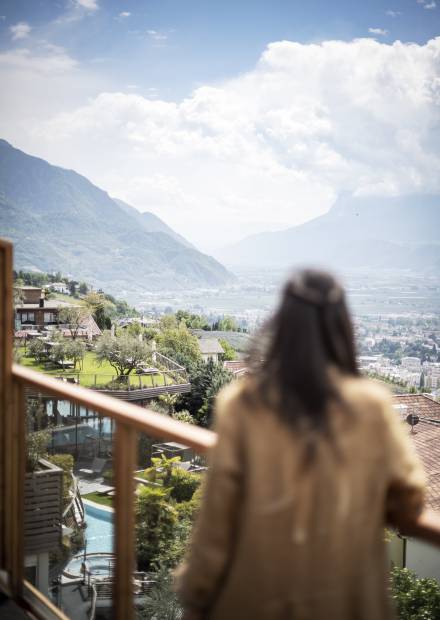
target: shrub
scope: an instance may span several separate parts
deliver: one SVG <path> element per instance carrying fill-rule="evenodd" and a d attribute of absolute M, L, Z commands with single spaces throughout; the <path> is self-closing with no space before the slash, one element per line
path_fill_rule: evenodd
<path fill-rule="evenodd" d="M 178 467 L 173 467 L 169 484 L 171 488 L 171 497 L 179 503 L 191 500 L 201 481 L 199 475 L 186 471 Z"/>
<path fill-rule="evenodd" d="M 136 510 L 136 544 L 139 569 L 148 571 L 158 566 L 172 545 L 175 535 L 175 529 L 178 523 L 176 510 L 169 500 L 169 494 L 166 489 L 159 487 L 150 487 L 144 486 L 139 489 Z"/>
<path fill-rule="evenodd" d="M 440 620 L 440 584 L 434 579 L 423 578 L 419 579 L 414 572 L 408 569 L 395 567 L 391 572 L 392 586 L 392 596 L 395 602 L 398 614 L 399 620 Z"/>

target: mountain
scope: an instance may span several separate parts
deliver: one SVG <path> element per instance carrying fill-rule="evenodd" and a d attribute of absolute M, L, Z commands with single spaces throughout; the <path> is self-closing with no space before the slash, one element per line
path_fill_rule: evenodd
<path fill-rule="evenodd" d="M 427 273 L 438 272 L 440 265 L 440 195 L 415 195 L 403 197 L 355 197 L 346 195 L 340 198 L 327 213 L 304 224 L 282 231 L 252 235 L 215 253 L 218 258 L 230 266 L 277 267 L 310 264 L 323 266 L 338 270 L 365 268 L 409 269 Z"/>
<path fill-rule="evenodd" d="M 162 232 L 168 235 L 180 243 L 189 248 L 195 249 L 193 245 L 188 242 L 185 238 L 177 233 L 157 216 L 150 212 L 139 212 L 138 210 L 121 200 L 116 198 L 112 198 L 120 208 L 133 217 L 142 227 L 145 231 L 151 233 L 158 232 Z"/>
<path fill-rule="evenodd" d="M 49 272 L 53 270 L 71 274 L 111 292 L 156 290 L 219 286 L 233 280 L 234 276 L 213 258 L 198 251 L 153 214 L 140 214 L 130 206 L 114 200 L 105 192 L 77 173 L 51 165 L 43 160 L 26 154 L 0 139 L 0 235 L 14 241 L 15 267 Z"/>

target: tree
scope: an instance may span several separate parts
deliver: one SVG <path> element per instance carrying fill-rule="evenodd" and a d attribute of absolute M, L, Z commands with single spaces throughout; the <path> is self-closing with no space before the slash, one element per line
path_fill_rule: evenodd
<path fill-rule="evenodd" d="M 189 329 L 201 329 L 205 330 L 209 329 L 209 324 L 207 318 L 204 316 L 190 313 L 184 310 L 177 311 L 175 316 L 178 323 L 183 321 Z"/>
<path fill-rule="evenodd" d="M 103 293 L 91 291 L 86 296 L 83 301 L 85 306 L 93 316 L 97 324 L 100 329 L 106 329 L 106 311 L 108 303 Z"/>
<path fill-rule="evenodd" d="M 75 340 L 78 335 L 79 331 L 85 324 L 89 315 L 88 310 L 84 306 L 80 306 L 68 306 L 59 310 L 58 319 L 59 324 L 66 324 L 71 336 L 72 340 Z"/>
<path fill-rule="evenodd" d="M 130 336 L 137 337 L 142 334 L 143 330 L 143 329 L 139 321 L 134 321 L 128 325 L 126 329 L 127 332 Z"/>
<path fill-rule="evenodd" d="M 226 339 L 219 339 L 219 342 L 225 352 L 222 355 L 222 359 L 225 360 L 235 360 L 236 358 L 236 352 L 235 350 Z"/>
<path fill-rule="evenodd" d="M 420 579 L 416 577 L 416 574 L 408 569 L 395 567 L 391 572 L 392 586 L 392 595 L 395 602 L 398 614 L 399 620 L 440 620 L 440 584 L 434 579 L 424 578 Z"/>
<path fill-rule="evenodd" d="M 162 487 L 151 487 L 143 486 L 139 488 L 136 510 L 136 544 L 138 565 L 140 569 L 148 571 L 156 568 L 161 562 L 161 556 L 172 543 L 178 518 L 177 511 L 169 500 L 169 490 Z"/>
<path fill-rule="evenodd" d="M 177 324 L 174 317 L 164 317 L 161 321 L 161 326 L 165 325 L 156 338 L 157 346 L 157 350 L 161 353 L 177 362 L 188 369 L 188 368 L 196 363 L 201 359 L 201 355 L 197 337 L 192 334 L 187 327 L 184 322 Z M 174 324 L 172 321 L 164 320 L 170 318 L 174 319 Z"/>
<path fill-rule="evenodd" d="M 50 354 L 51 359 L 55 362 L 61 364 L 64 369 L 64 364 L 65 360 L 69 358 L 68 351 L 70 343 L 66 339 L 61 337 L 57 339 L 51 349 Z"/>
<path fill-rule="evenodd" d="M 232 374 L 220 365 L 210 360 L 207 363 L 202 361 L 190 368 L 189 374 L 189 378 L 191 385 L 191 392 L 187 394 L 182 395 L 180 402 L 181 407 L 188 410 L 191 415 L 196 419 L 198 424 L 205 427 L 210 425 L 214 401 L 218 391 L 232 380 Z"/>
<path fill-rule="evenodd" d="M 226 316 L 219 320 L 217 329 L 220 331 L 237 331 L 237 326 L 236 322 L 234 318 L 229 316 Z"/>
<path fill-rule="evenodd" d="M 151 349 L 146 343 L 139 341 L 140 340 L 125 333 L 112 339 L 111 334 L 104 334 L 99 340 L 96 346 L 95 352 L 97 361 L 101 366 L 104 361 L 108 361 L 115 370 L 118 376 L 128 376 L 140 364 L 151 358 Z"/>
<path fill-rule="evenodd" d="M 35 359 L 36 363 L 40 363 L 47 357 L 46 352 L 46 346 L 44 342 L 39 338 L 33 338 L 30 342 L 27 348 L 27 354 Z"/>
<path fill-rule="evenodd" d="M 87 295 L 88 291 L 88 287 L 86 283 L 85 282 L 81 282 L 79 286 L 79 293 L 82 295 Z"/>
<path fill-rule="evenodd" d="M 74 370 L 78 362 L 80 362 L 82 368 L 82 362 L 84 358 L 86 348 L 84 343 L 80 341 L 74 340 L 65 342 L 66 356 L 67 358 L 72 360 L 74 364 Z"/>
<path fill-rule="evenodd" d="M 147 620 L 155 619 L 166 620 L 182 620 L 184 616 L 182 607 L 180 605 L 178 598 L 173 589 L 172 577 L 166 568 L 160 570 L 155 577 L 155 582 L 148 594 L 144 605 L 140 612 L 140 618 Z"/>

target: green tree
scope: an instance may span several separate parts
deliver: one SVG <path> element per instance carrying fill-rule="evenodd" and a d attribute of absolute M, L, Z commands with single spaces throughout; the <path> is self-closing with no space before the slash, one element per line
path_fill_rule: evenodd
<path fill-rule="evenodd" d="M 225 352 L 222 355 L 222 359 L 225 360 L 235 360 L 236 358 L 236 352 L 235 350 L 226 339 L 219 339 L 219 342 Z"/>
<path fill-rule="evenodd" d="M 74 368 L 75 370 L 78 362 L 82 365 L 83 360 L 85 355 L 86 348 L 84 343 L 78 340 L 74 340 L 65 342 L 66 353 L 66 357 L 72 360 L 74 364 Z"/>
<path fill-rule="evenodd" d="M 71 344 L 66 338 L 59 337 L 51 348 L 50 352 L 50 356 L 53 361 L 59 364 L 64 368 L 64 363 L 69 357 L 68 353 L 70 348 Z"/>
<path fill-rule="evenodd" d="M 398 614 L 399 620 L 440 620 L 440 585 L 435 579 L 421 578 L 417 578 L 416 574 L 408 569 L 395 567 L 391 572 L 392 588 L 392 596 L 395 602 Z"/>
<path fill-rule="evenodd" d="M 58 324 L 66 324 L 71 336 L 72 340 L 76 339 L 80 330 L 85 324 L 89 315 L 89 311 L 83 306 L 69 306 L 61 309 L 58 314 Z"/>
<path fill-rule="evenodd" d="M 81 282 L 79 286 L 79 293 L 82 295 L 87 295 L 88 291 L 88 287 L 86 283 L 85 282 Z"/>
<path fill-rule="evenodd" d="M 191 392 L 181 396 L 180 403 L 181 408 L 187 409 L 196 420 L 199 425 L 207 427 L 211 424 L 212 413 L 215 397 L 221 388 L 232 380 L 232 374 L 220 365 L 210 360 L 207 362 L 201 361 L 197 364 L 191 367 L 189 373 L 189 378 L 191 385 Z"/>
<path fill-rule="evenodd" d="M 44 342 L 39 338 L 33 338 L 29 343 L 27 350 L 27 355 L 34 358 L 37 363 L 41 363 L 47 357 L 46 352 L 46 346 Z"/>
<path fill-rule="evenodd" d="M 119 376 L 127 376 L 140 364 L 147 361 L 151 358 L 151 348 L 145 343 L 140 341 L 136 338 L 125 333 L 112 339 L 111 334 L 104 334 L 97 343 L 95 351 L 97 360 L 100 365 L 105 361 L 109 362 Z"/>
<path fill-rule="evenodd" d="M 139 614 L 142 619 L 149 620 L 153 619 L 162 620 L 183 620 L 183 610 L 180 605 L 177 596 L 173 590 L 172 578 L 169 572 L 166 568 L 162 568 L 155 577 L 155 582 L 154 586 L 149 592 L 144 605 Z"/>
<path fill-rule="evenodd" d="M 217 329 L 220 331 L 237 331 L 237 324 L 234 318 L 229 316 L 226 316 L 219 320 Z"/>
<path fill-rule="evenodd" d="M 105 298 L 104 294 L 98 292 L 92 291 L 86 295 L 83 301 L 84 305 L 92 315 L 97 324 L 100 329 L 106 329 L 106 311 L 110 303 Z"/>
<path fill-rule="evenodd" d="M 192 334 L 187 327 L 184 322 L 177 324 L 173 316 L 174 322 L 164 320 L 170 317 L 164 317 L 161 322 L 161 330 L 156 338 L 157 350 L 161 353 L 187 368 L 198 362 L 201 358 L 197 337 Z"/>
<path fill-rule="evenodd" d="M 178 515 L 176 510 L 169 499 L 169 490 L 162 487 L 151 487 L 143 486 L 139 488 L 136 509 L 136 544 L 138 565 L 140 569 L 149 571 L 160 566 L 162 557 L 172 544 L 178 520 Z"/>
<path fill-rule="evenodd" d="M 134 321 L 128 325 L 126 329 L 127 333 L 131 336 L 138 337 L 143 333 L 143 329 L 142 326 L 139 321 Z"/>

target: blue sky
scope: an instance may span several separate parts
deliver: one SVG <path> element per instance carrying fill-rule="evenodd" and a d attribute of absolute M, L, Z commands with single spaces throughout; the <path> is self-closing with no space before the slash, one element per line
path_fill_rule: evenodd
<path fill-rule="evenodd" d="M 398 1 L 358 0 L 133 0 L 84 0 L 85 6 L 99 6 L 95 11 L 75 6 L 75 0 L 1 0 L 0 14 L 5 17 L 0 24 L 2 49 L 11 47 L 10 27 L 22 21 L 32 27 L 31 36 L 50 40 L 54 44 L 62 46 L 79 61 L 99 66 L 99 72 L 114 89 L 136 86 L 142 93 L 151 88 L 157 88 L 162 97 L 172 99 L 187 95 L 200 84 L 225 79 L 251 69 L 267 44 L 273 41 L 289 40 L 308 43 L 332 39 L 350 40 L 364 36 L 376 37 L 385 42 L 397 40 L 422 43 L 440 34 L 439 6 L 429 9 L 433 1 L 402 0 Z M 380 29 L 387 34 L 373 34 L 368 29 Z M 17 39 L 15 45 L 24 41 Z"/>
<path fill-rule="evenodd" d="M 363 1 L 279 0 L 0 0 L 0 136 L 27 152 L 83 174 L 94 183 L 142 211 L 152 211 L 202 249 L 209 251 L 252 233 L 285 228 L 304 222 L 328 210 L 341 192 L 384 196 L 440 191 L 440 8 L 435 0 Z"/>

